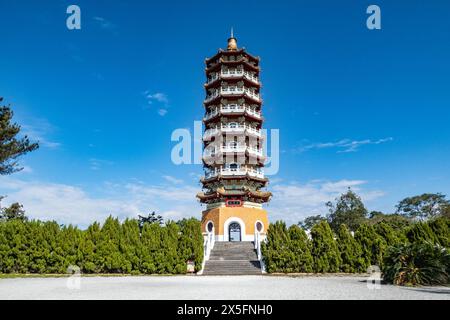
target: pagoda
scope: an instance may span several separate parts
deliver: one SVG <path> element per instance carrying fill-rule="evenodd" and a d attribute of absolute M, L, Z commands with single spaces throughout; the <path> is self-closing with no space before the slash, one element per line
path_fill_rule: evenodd
<path fill-rule="evenodd" d="M 204 101 L 205 113 L 203 120 L 205 128 L 203 139 L 204 150 L 203 154 L 204 176 L 200 179 L 204 190 L 196 195 L 202 203 L 207 205 L 202 215 L 202 232 L 214 233 L 215 241 L 254 241 L 256 233 L 264 233 L 268 226 L 267 212 L 261 207 L 270 200 L 271 193 L 264 190 L 268 182 L 263 169 L 266 157 L 263 151 L 264 137 L 262 133 L 263 116 L 261 111 L 262 101 L 260 93 L 261 85 L 259 76 L 260 70 L 260 59 L 247 53 L 245 48 L 238 48 L 237 41 L 232 32 L 226 50 L 221 49 L 212 57 L 205 60 L 206 81 L 205 85 L 206 97 Z"/>

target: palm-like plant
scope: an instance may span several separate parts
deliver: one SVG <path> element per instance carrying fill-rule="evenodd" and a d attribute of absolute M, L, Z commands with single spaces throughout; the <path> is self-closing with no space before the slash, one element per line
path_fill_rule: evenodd
<path fill-rule="evenodd" d="M 450 254 L 449 250 L 441 246 L 426 242 L 424 243 L 418 243 L 398 245 L 390 248 L 384 258 L 383 276 L 385 281 L 398 285 L 408 285 L 412 286 L 421 285 L 444 285 L 449 283 L 450 259 Z"/>

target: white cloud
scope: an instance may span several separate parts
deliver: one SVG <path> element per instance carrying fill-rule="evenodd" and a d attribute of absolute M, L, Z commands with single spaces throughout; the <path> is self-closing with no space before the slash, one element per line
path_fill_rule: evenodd
<path fill-rule="evenodd" d="M 361 188 L 368 182 L 361 180 L 342 180 L 333 182 L 327 181 L 315 180 L 304 184 L 295 183 L 291 184 L 278 184 L 272 187 L 273 198 L 268 207 L 269 217 L 272 222 L 278 220 L 283 220 L 290 224 L 294 224 L 308 216 L 320 214 L 323 215 L 327 214 L 327 209 L 325 205 L 328 201 L 332 201 L 347 190 L 350 186 L 365 202 L 369 202 L 378 198 L 385 194 L 381 191 L 377 190 L 373 191 L 367 191 Z"/>
<path fill-rule="evenodd" d="M 168 104 L 168 98 L 166 94 L 158 92 L 159 93 L 149 94 L 147 91 L 146 98 L 148 99 L 148 103 L 151 104 L 152 104 L 153 101 L 157 101 L 166 104 Z"/>
<path fill-rule="evenodd" d="M 161 176 L 167 181 L 174 184 L 182 184 L 184 181 L 182 179 L 178 179 L 172 176 L 166 175 Z"/>
<path fill-rule="evenodd" d="M 367 145 L 377 145 L 388 142 L 393 141 L 392 137 L 385 138 L 376 140 L 367 139 L 363 140 L 357 140 L 343 139 L 335 142 L 315 143 L 303 146 L 293 151 L 298 152 L 299 153 L 315 149 L 326 149 L 333 148 L 337 149 L 336 153 L 345 153 L 354 152 L 358 151 L 360 146 Z"/>
<path fill-rule="evenodd" d="M 106 182 L 101 185 L 102 194 L 98 196 L 92 196 L 81 186 L 34 181 L 27 181 L 10 177 L 0 177 L 0 193 L 9 195 L 3 201 L 3 205 L 8 205 L 14 202 L 22 203 L 29 217 L 44 220 L 55 220 L 60 223 L 68 224 L 72 223 L 84 227 L 95 221 L 103 221 L 107 216 L 112 215 L 124 219 L 128 217 L 135 217 L 139 214 L 155 211 L 166 219 L 177 220 L 184 217 L 195 217 L 200 218 L 202 209 L 195 197 L 199 187 L 191 186 L 170 186 L 146 185 L 136 182 L 123 184 Z"/>
<path fill-rule="evenodd" d="M 187 185 L 179 179 L 167 175 L 162 177 L 171 184 L 148 185 L 136 180 L 127 183 L 105 182 L 98 185 L 100 194 L 89 193 L 85 187 L 58 183 L 24 180 L 24 177 L 17 175 L 13 177 L 0 176 L 0 195 L 9 195 L 3 201 L 3 205 L 8 205 L 14 202 L 19 202 L 23 204 L 28 216 L 43 220 L 53 220 L 67 224 L 71 223 L 84 227 L 95 221 L 102 221 L 111 214 L 122 219 L 155 211 L 166 219 L 178 220 L 184 217 L 193 217 L 201 218 L 202 207 L 195 198 L 196 193 L 201 189 L 196 185 Z M 283 220 L 290 224 L 294 224 L 308 216 L 328 213 L 324 203 L 333 200 L 350 187 L 361 196 L 367 206 L 370 202 L 384 196 L 384 191 L 367 189 L 367 181 L 359 180 L 344 180 L 334 181 L 314 180 L 304 184 L 298 183 L 279 183 L 270 187 L 273 197 L 267 208 L 270 221 Z"/>
<path fill-rule="evenodd" d="M 169 105 L 169 101 L 168 96 L 164 93 L 161 92 L 151 93 L 147 89 L 144 93 L 148 105 L 152 105 L 156 103 L 159 107 L 157 111 L 157 113 L 161 116 L 165 116 L 168 112 Z"/>

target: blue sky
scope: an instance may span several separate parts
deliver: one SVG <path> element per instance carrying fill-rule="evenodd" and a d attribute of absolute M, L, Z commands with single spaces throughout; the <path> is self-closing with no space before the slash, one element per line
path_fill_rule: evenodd
<path fill-rule="evenodd" d="M 171 161 L 171 133 L 178 128 L 193 128 L 195 120 L 200 120 L 203 114 L 204 59 L 224 47 L 232 26 L 240 46 L 261 57 L 265 127 L 280 130 L 280 171 L 271 178 L 269 189 L 275 194 L 268 208 L 271 220 L 283 219 L 291 223 L 311 214 L 326 213 L 324 203 L 351 186 L 363 197 L 369 210 L 393 211 L 396 203 L 404 197 L 426 192 L 450 193 L 449 147 L 450 135 L 450 3 L 442 1 L 229 1 L 223 6 L 207 1 L 28 1 L 0 1 L 0 40 L 0 94 L 15 110 L 15 117 L 29 136 L 41 141 L 41 148 L 20 160 L 25 167 L 23 172 L 0 178 L 0 194 L 8 195 L 3 204 L 20 201 L 31 217 L 84 225 L 112 214 L 123 218 L 154 210 L 171 220 L 186 216 L 199 217 L 202 209 L 195 199 L 195 193 L 201 189 L 197 177 L 203 172 L 200 165 L 174 165 Z M 82 30 L 69 31 L 66 27 L 66 9 L 72 3 L 81 7 Z M 366 9 L 372 3 L 381 7 L 382 30 L 366 29 Z"/>

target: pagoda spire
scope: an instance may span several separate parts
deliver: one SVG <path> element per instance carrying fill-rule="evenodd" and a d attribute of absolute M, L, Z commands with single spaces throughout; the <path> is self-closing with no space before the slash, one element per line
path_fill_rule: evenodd
<path fill-rule="evenodd" d="M 237 40 L 234 36 L 233 26 L 231 29 L 230 39 L 229 37 L 228 42 L 227 50 L 230 51 L 236 51 L 237 49 Z"/>

